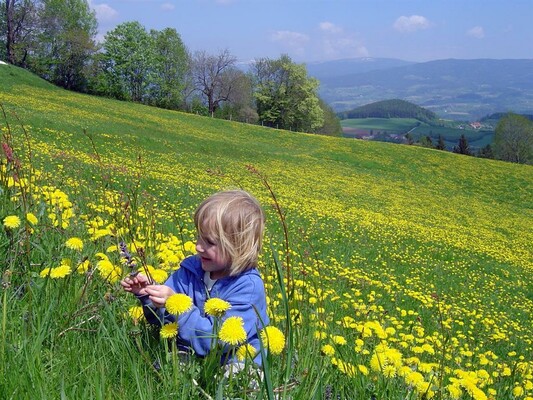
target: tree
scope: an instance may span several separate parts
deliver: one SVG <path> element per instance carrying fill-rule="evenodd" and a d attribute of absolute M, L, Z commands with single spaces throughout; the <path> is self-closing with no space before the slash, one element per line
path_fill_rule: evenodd
<path fill-rule="evenodd" d="M 11 64 L 25 67 L 32 46 L 35 42 L 35 36 L 37 29 L 37 12 L 38 8 L 37 1 L 27 0 L 6 0 L 0 4 L 1 23 L 0 24 L 0 40 L 3 45 L 6 61 Z"/>
<path fill-rule="evenodd" d="M 446 150 L 446 146 L 443 138 L 442 135 L 439 134 L 437 144 L 435 147 L 435 149 L 440 150 Z"/>
<path fill-rule="evenodd" d="M 453 152 L 455 153 L 467 155 L 472 155 L 471 151 L 470 150 L 468 142 L 464 134 L 462 134 L 458 142 L 458 145 L 453 147 Z"/>
<path fill-rule="evenodd" d="M 493 147 L 494 153 L 496 158 L 501 160 L 519 163 L 533 164 L 533 122 L 522 116 L 513 113 L 509 113 L 501 118 L 496 127 L 495 131 Z"/>
<path fill-rule="evenodd" d="M 104 51 L 99 60 L 98 70 L 104 75 L 97 73 L 95 86 L 97 91 L 102 90 L 106 94 L 121 99 L 139 102 L 146 100 L 148 87 L 151 80 L 151 75 L 155 62 L 155 53 L 152 38 L 138 21 L 121 23 L 113 30 L 106 34 L 103 46 Z"/>
<path fill-rule="evenodd" d="M 419 145 L 423 147 L 432 148 L 434 147 L 433 142 L 430 136 L 428 135 L 420 137 L 418 144 Z"/>
<path fill-rule="evenodd" d="M 210 55 L 203 51 L 196 52 L 193 57 L 191 71 L 193 84 L 196 91 L 202 94 L 208 107 L 209 114 L 213 116 L 215 111 L 219 108 L 224 101 L 228 101 L 234 89 L 238 75 L 235 72 L 236 57 L 230 54 L 228 49 L 222 51 L 217 55 Z"/>
<path fill-rule="evenodd" d="M 324 117 L 324 121 L 322 126 L 315 131 L 315 133 L 331 136 L 342 136 L 342 127 L 339 119 L 336 114 L 330 106 L 321 99 L 319 97 L 319 104 L 323 112 Z"/>
<path fill-rule="evenodd" d="M 308 77 L 305 65 L 294 64 L 288 55 L 283 55 L 278 59 L 273 60 L 266 58 L 256 60 L 253 66 L 255 85 L 255 97 L 259 118 L 262 123 L 274 127 L 299 131 L 314 132 L 324 124 L 324 112 L 320 105 L 319 98 L 317 94 L 319 83 L 316 79 Z"/>
<path fill-rule="evenodd" d="M 173 28 L 166 28 L 162 31 L 152 30 L 150 33 L 154 48 L 153 83 L 150 87 L 150 101 L 156 106 L 165 108 L 174 109 L 181 108 L 184 102 L 184 91 L 186 87 L 186 81 L 190 63 L 188 52 L 178 32 Z"/>
<path fill-rule="evenodd" d="M 62 87 L 73 90 L 86 90 L 86 84 L 85 69 L 90 58 L 96 51 L 95 37 L 97 32 L 97 23 L 94 11 L 90 9 L 87 0 L 42 0 L 42 6 L 39 11 L 39 26 L 38 43 L 34 49 L 34 57 L 31 63 L 31 69 L 42 77 Z"/>
<path fill-rule="evenodd" d="M 253 85 L 251 76 L 248 75 L 236 69 L 233 69 L 225 75 L 225 79 L 233 80 L 233 88 L 226 101 L 222 105 L 216 114 L 217 117 L 249 123 L 255 123 L 258 121 L 258 117 L 255 107 L 253 95 Z"/>
<path fill-rule="evenodd" d="M 484 158 L 490 158 L 490 159 L 494 158 L 494 156 L 492 148 L 490 144 L 488 144 L 482 148 L 478 150 L 477 155 L 477 157 Z"/>

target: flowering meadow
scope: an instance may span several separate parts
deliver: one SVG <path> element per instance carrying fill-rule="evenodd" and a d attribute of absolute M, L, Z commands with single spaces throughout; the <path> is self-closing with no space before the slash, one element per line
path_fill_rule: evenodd
<path fill-rule="evenodd" d="M 533 399 L 533 167 L 470 157 L 416 147 L 294 133 L 173 112 L 68 92 L 54 87 L 15 67 L 1 66 L 0 71 L 1 138 L 0 165 L 0 256 L 1 266 L 0 397 L 7 399 L 41 398 L 152 399 L 168 398 L 221 399 Z M 118 282 L 129 273 L 141 271 L 162 283 L 186 256 L 194 253 L 195 230 L 191 215 L 199 202 L 215 191 L 237 187 L 250 191 L 263 203 L 267 216 L 267 229 L 260 265 L 268 296 L 270 324 L 262 333 L 262 349 L 252 349 L 243 340 L 239 319 L 223 317 L 228 305 L 213 298 L 204 311 L 219 321 L 213 334 L 213 357 L 185 358 L 177 352 L 173 339 L 179 326 L 149 327 L 134 297 L 122 291 Z M 229 374 L 219 366 L 216 355 L 222 345 L 232 348 L 245 365 L 244 371 Z M 167 306 L 175 314 L 188 311 L 188 299 L 174 297 Z M 265 353 L 263 370 L 256 369 L 249 359 L 259 350 Z"/>

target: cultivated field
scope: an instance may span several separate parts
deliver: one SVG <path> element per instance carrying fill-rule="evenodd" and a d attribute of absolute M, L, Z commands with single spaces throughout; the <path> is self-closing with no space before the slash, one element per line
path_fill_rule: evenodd
<path fill-rule="evenodd" d="M 392 139 L 398 137 L 403 140 L 406 133 L 410 133 L 415 140 L 425 136 L 431 137 L 434 143 L 437 143 L 439 135 L 441 135 L 445 143 L 447 149 L 450 150 L 457 144 L 461 135 L 465 135 L 471 148 L 474 150 L 479 149 L 491 143 L 494 133 L 493 129 L 484 128 L 482 129 L 471 129 L 467 122 L 462 123 L 447 121 L 443 121 L 442 126 L 432 126 L 412 118 L 357 118 L 344 120 L 340 121 L 343 128 L 344 135 L 348 137 L 367 137 L 370 135 L 380 135 L 378 140 L 385 140 L 387 135 Z"/>

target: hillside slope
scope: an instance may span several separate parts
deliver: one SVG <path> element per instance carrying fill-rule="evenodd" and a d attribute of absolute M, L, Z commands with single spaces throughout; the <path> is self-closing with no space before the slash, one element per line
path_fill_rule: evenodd
<path fill-rule="evenodd" d="M 448 383 L 475 375 L 499 377 L 491 381 L 480 380 L 475 390 L 501 395 L 519 384 L 527 388 L 532 371 L 533 266 L 533 167 L 470 157 L 428 149 L 289 132 L 214 119 L 73 93 L 49 86 L 27 72 L 10 66 L 0 69 L 0 100 L 8 120 L 0 119 L 2 133 L 0 217 L 0 256 L 14 283 L 4 285 L 4 354 L 10 374 L 1 374 L 0 387 L 10 397 L 33 390 L 45 398 L 94 398 L 93 388 L 98 388 L 102 398 L 163 397 L 182 389 L 185 398 L 205 397 L 191 383 L 191 373 L 209 368 L 210 360 L 191 360 L 198 365 L 186 369 L 159 339 L 147 338 L 149 332 L 129 308 L 136 300 L 119 289 L 118 279 L 130 272 L 118 250 L 119 241 L 127 242 L 146 268 L 178 268 L 187 241 L 195 241 L 196 235 L 191 215 L 198 202 L 218 189 L 241 187 L 258 196 L 268 217 L 264 249 L 259 265 L 270 301 L 271 323 L 288 333 L 291 320 L 293 340 L 278 340 L 289 349 L 272 361 L 273 388 L 289 383 L 295 399 L 324 398 L 328 391 L 343 398 L 395 398 L 420 397 L 439 391 L 447 399 Z M 377 354 L 388 354 L 396 360 L 393 373 L 381 369 Z M 219 385 L 212 368 L 204 370 L 214 399 Z M 413 393 L 413 382 L 425 382 L 421 393 Z M 83 243 L 83 249 L 66 244 L 75 237 Z M 73 273 L 54 277 L 51 268 Z M 164 379 L 154 376 L 154 360 L 159 360 L 157 371 Z M 444 373 L 436 383 L 435 365 Z M 70 269 L 79 262 L 77 273 Z"/>
<path fill-rule="evenodd" d="M 31 135 L 39 142 L 47 143 L 46 152 L 52 157 L 60 152 L 90 154 L 92 150 L 84 131 L 91 135 L 101 154 L 118 165 L 132 165 L 137 154 L 142 155 L 148 167 L 146 173 L 156 178 L 168 177 L 172 185 L 193 185 L 207 191 L 220 186 L 220 179 L 207 174 L 206 170 L 221 169 L 236 182 L 248 175 L 244 165 L 251 164 L 267 174 L 291 207 L 304 211 L 352 219 L 355 224 L 363 214 L 372 219 L 387 216 L 392 224 L 409 224 L 409 233 L 418 236 L 419 227 L 423 226 L 445 236 L 449 235 L 447 224 L 454 225 L 457 218 L 472 222 L 472 232 L 478 241 L 479 226 L 496 227 L 508 237 L 498 247 L 502 249 L 511 246 L 506 252 L 512 252 L 513 238 L 526 228 L 531 212 L 527 207 L 533 185 L 530 167 L 472 158 L 417 148 L 300 134 L 152 108 L 140 105 L 73 93 L 52 87 L 24 71 L 10 66 L 0 69 L 0 100 L 10 116 L 16 114 L 18 119 L 30 128 Z M 502 220 L 495 220 L 494 203 L 502 208 Z M 172 172 L 163 167 L 163 161 L 174 167 Z M 514 219 L 519 209 L 524 218 Z M 439 216 L 440 223 L 435 222 L 435 215 Z M 464 227 L 456 226 L 464 234 Z"/>

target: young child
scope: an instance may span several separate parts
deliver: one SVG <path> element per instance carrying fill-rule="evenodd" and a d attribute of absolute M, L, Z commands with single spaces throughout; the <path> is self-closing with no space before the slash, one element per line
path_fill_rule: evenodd
<path fill-rule="evenodd" d="M 218 192 L 204 200 L 195 211 L 194 220 L 198 235 L 196 245 L 197 254 L 182 261 L 180 268 L 171 275 L 164 285 L 150 284 L 149 279 L 142 274 L 125 278 L 121 283 L 125 291 L 135 294 L 142 304 L 146 319 L 153 324 L 176 322 L 176 317 L 167 313 L 164 308 L 166 300 L 175 293 L 184 293 L 192 298 L 193 306 L 191 310 L 177 317 L 178 327 L 178 344 L 180 349 L 186 349 L 201 357 L 206 356 L 211 348 L 214 318 L 205 314 L 204 305 L 207 299 L 214 297 L 222 299 L 231 304 L 231 308 L 227 311 L 224 318 L 231 316 L 242 317 L 247 335 L 247 343 L 251 344 L 258 352 L 254 360 L 257 364 L 261 365 L 259 330 L 269 323 L 267 314 L 264 284 L 257 270 L 257 263 L 262 241 L 264 226 L 264 213 L 258 201 L 247 192 L 240 190 Z M 221 361 L 236 362 L 224 355 Z"/>

